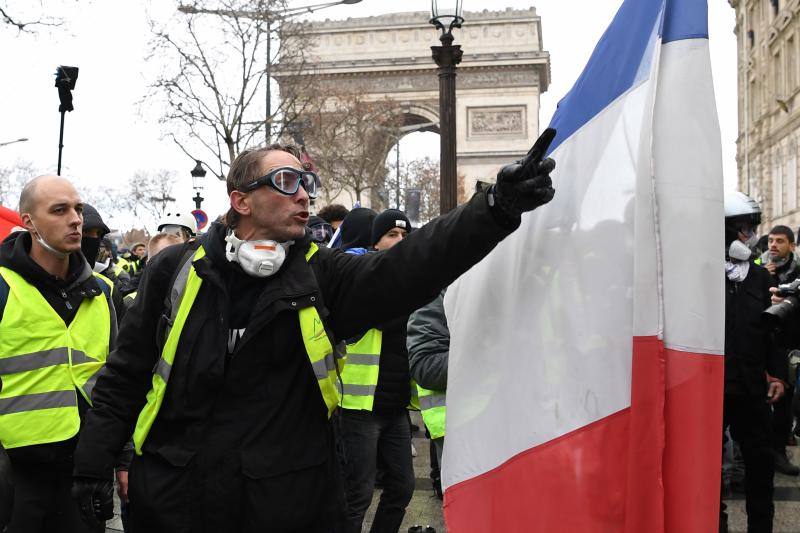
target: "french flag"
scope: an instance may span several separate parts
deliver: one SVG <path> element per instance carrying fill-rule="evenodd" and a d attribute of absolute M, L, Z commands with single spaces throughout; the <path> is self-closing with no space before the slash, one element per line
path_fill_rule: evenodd
<path fill-rule="evenodd" d="M 524 217 L 522 227 L 447 290 L 445 305 L 451 335 L 443 474 L 445 518 L 450 532 L 550 532 L 707 533 L 716 531 L 719 513 L 724 332 L 723 184 L 720 136 L 711 72 L 705 0 L 625 0 L 572 90 L 561 102 L 550 126 L 559 130 L 549 155 L 557 161 L 555 201 Z"/>

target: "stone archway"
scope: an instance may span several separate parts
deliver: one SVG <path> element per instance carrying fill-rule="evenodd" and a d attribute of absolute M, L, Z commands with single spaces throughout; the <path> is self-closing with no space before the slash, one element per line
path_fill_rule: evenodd
<path fill-rule="evenodd" d="M 550 54 L 542 49 L 541 20 L 533 7 L 527 10 L 484 11 L 464 14 L 466 21 L 462 29 L 455 30 L 456 43 L 462 46 L 464 57 L 458 68 L 457 91 L 457 162 L 459 175 L 464 177 L 463 190 L 472 191 L 476 180 L 493 181 L 499 166 L 524 156 L 539 134 L 539 96 L 547 90 L 550 80 Z M 358 88 L 376 99 L 389 98 L 396 101 L 406 124 L 438 123 L 438 77 L 429 46 L 438 44 L 438 31 L 429 24 L 427 12 L 411 12 L 306 24 L 304 31 L 314 37 L 314 45 L 308 55 L 309 63 L 300 71 L 299 76 L 314 76 L 317 83 L 323 87 L 327 84 L 340 88 Z M 297 69 L 285 69 L 293 75 L 283 78 L 280 70 L 275 75 L 283 94 L 298 75 Z M 438 125 L 429 129 L 438 132 Z"/>

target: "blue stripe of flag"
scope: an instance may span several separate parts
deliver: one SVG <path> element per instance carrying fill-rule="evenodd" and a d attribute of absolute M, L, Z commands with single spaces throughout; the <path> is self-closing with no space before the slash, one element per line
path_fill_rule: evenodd
<path fill-rule="evenodd" d="M 667 0 L 662 35 L 663 44 L 679 40 L 701 38 L 708 39 L 708 6 L 706 0 Z"/>
<path fill-rule="evenodd" d="M 654 37 L 660 28 L 665 0 L 625 0 L 611 24 L 598 43 L 586 67 L 571 90 L 559 103 L 550 125 L 559 132 L 550 147 L 551 152 L 615 100 L 636 85 L 649 70 L 647 63 L 651 60 Z"/>

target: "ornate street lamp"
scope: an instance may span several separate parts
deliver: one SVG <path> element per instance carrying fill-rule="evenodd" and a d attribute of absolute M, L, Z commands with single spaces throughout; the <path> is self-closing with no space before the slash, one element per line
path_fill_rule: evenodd
<path fill-rule="evenodd" d="M 202 162 L 200 160 L 196 160 L 196 166 L 191 170 L 191 174 L 193 187 L 196 193 L 193 199 L 195 203 L 196 209 L 200 210 L 202 202 L 204 199 L 200 193 L 203 187 L 204 180 L 206 173 L 202 166 Z"/>
<path fill-rule="evenodd" d="M 440 130 L 440 211 L 442 215 L 455 208 L 457 204 L 456 132 L 456 67 L 461 61 L 463 53 L 459 45 L 452 45 L 454 38 L 452 32 L 453 28 L 460 28 L 464 20 L 462 16 L 463 10 L 462 0 L 432 0 L 430 23 L 443 32 L 440 37 L 441 46 L 432 46 L 432 56 L 438 66 Z"/>

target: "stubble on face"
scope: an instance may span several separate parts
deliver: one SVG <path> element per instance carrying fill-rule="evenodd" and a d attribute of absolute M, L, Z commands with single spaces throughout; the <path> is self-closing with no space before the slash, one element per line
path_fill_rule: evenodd
<path fill-rule="evenodd" d="M 251 215 L 243 218 L 237 230 L 237 236 L 244 240 L 267 239 L 282 242 L 300 239 L 305 235 L 305 227 L 308 221 L 309 198 L 306 192 L 301 186 L 294 195 L 286 195 L 279 192 L 267 184 L 251 192 Z M 280 151 L 271 151 L 262 160 L 258 176 L 263 176 L 276 168 L 287 167 L 302 169 L 302 165 L 295 157 L 288 153 Z"/>

